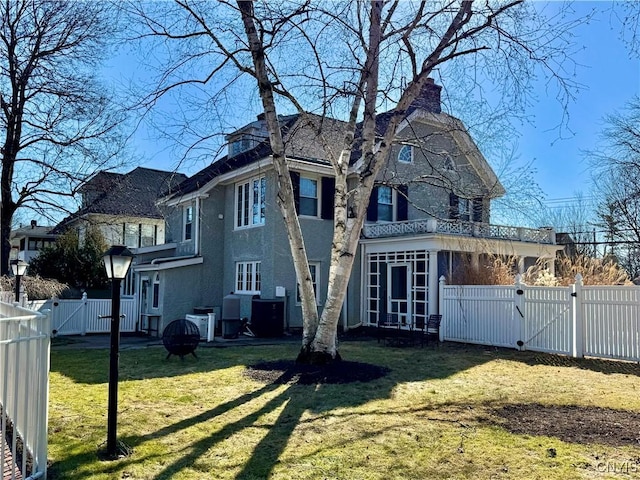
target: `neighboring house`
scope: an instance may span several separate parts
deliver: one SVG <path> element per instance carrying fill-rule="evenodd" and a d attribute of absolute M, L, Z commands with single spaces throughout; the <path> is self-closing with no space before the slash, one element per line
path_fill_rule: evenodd
<path fill-rule="evenodd" d="M 522 270 L 539 258 L 548 259 L 550 269 L 558 249 L 553 231 L 490 225 L 490 200 L 505 194 L 502 186 L 460 121 L 440 111 L 440 87 L 430 82 L 408 112 L 405 120 L 401 123 L 391 155 L 374 188 L 343 311 L 343 326 L 372 325 L 389 315 L 402 324 L 437 312 L 438 276 L 450 274 L 462 258 L 478 259 L 482 253 L 518 256 Z M 176 191 L 158 201 L 166 216 L 166 245 L 140 251 L 133 269 L 137 272 L 143 315 L 157 318 L 160 332 L 167 323 L 191 313 L 196 306 L 222 306 L 224 296 L 232 292 L 241 296 L 241 317 L 251 317 L 254 298 L 285 300 L 285 321 L 291 329 L 303 326 L 295 274 L 285 227 L 276 203 L 276 180 L 264 117 L 259 115 L 257 120 L 228 136 L 229 153 L 179 185 Z M 295 195 L 319 307 L 326 299 L 332 229 L 334 178 L 320 141 L 299 115 L 280 117 Z M 342 122 L 324 119 L 324 129 L 341 140 Z M 377 121 L 384 122 L 389 118 L 382 114 Z"/>
<path fill-rule="evenodd" d="M 159 196 L 171 191 L 175 186 L 184 181 L 188 177 L 178 173 L 139 167 L 127 173 L 123 174 L 108 172 L 99 172 L 87 181 L 79 190 L 81 197 L 81 208 L 56 226 L 54 232 L 59 233 L 72 229 L 77 230 L 81 243 L 88 228 L 95 227 L 99 228 L 108 244 L 113 245 L 123 244 L 131 248 L 150 247 L 165 244 L 165 221 L 155 202 Z"/>
<path fill-rule="evenodd" d="M 11 240 L 12 250 L 10 260 L 18 259 L 28 263 L 41 252 L 39 251 L 55 242 L 57 235 L 52 232 L 53 227 L 49 226 L 38 226 L 34 219 L 29 226 L 16 229 L 11 232 Z"/>

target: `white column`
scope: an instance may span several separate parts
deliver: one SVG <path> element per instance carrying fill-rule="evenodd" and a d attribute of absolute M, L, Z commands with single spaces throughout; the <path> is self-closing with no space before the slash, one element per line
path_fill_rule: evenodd
<path fill-rule="evenodd" d="M 438 314 L 438 293 L 439 289 L 438 274 L 438 250 L 433 250 L 428 252 L 429 256 L 428 281 L 428 314 Z"/>
<path fill-rule="evenodd" d="M 547 260 L 546 265 L 548 270 L 550 274 L 555 276 L 555 259 L 552 258 L 552 259 Z"/>

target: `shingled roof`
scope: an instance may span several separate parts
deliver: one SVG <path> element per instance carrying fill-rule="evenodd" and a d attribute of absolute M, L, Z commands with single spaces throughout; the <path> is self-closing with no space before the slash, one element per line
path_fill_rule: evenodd
<path fill-rule="evenodd" d="M 271 155 L 272 151 L 269 139 L 267 139 L 250 149 L 233 156 L 226 155 L 222 157 L 184 181 L 171 191 L 164 192 L 161 196 L 166 199 L 191 193 L 196 191 L 203 187 L 218 176 L 251 164 Z M 286 117 L 281 117 L 283 135 L 287 132 L 298 119 L 300 115 L 291 115 Z"/>
<path fill-rule="evenodd" d="M 197 191 L 219 175 L 241 168 L 270 155 L 272 150 L 268 140 L 259 144 L 255 147 L 232 157 L 225 156 L 214 162 L 205 168 L 179 184 L 172 192 L 167 191 L 161 196 L 168 197 L 179 195 L 183 195 Z"/>
<path fill-rule="evenodd" d="M 89 214 L 98 214 L 143 217 L 160 219 L 162 216 L 155 203 L 158 198 L 163 192 L 174 191 L 177 185 L 187 179 L 184 174 L 141 167 L 137 167 L 133 170 L 124 174 L 109 172 L 100 172 L 86 182 L 80 189 L 83 196 L 83 205 L 78 211 L 65 219 L 53 229 L 57 234 L 70 222 L 82 216 Z"/>

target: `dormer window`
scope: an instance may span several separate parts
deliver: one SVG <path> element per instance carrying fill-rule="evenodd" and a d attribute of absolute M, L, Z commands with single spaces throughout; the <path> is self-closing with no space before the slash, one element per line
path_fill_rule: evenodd
<path fill-rule="evenodd" d="M 400 149 L 398 155 L 398 162 L 403 163 L 412 163 L 413 161 L 414 150 L 412 145 L 403 145 Z"/>
<path fill-rule="evenodd" d="M 229 156 L 233 156 L 237 155 L 254 147 L 255 143 L 253 139 L 249 136 L 244 136 L 238 137 L 232 140 L 229 145 Z"/>

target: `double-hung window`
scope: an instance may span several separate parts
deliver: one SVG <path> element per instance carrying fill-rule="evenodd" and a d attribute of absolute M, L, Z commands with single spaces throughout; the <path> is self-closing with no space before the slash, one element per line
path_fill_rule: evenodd
<path fill-rule="evenodd" d="M 300 215 L 318 217 L 318 180 L 306 177 L 300 177 Z"/>
<path fill-rule="evenodd" d="M 123 226 L 124 245 L 131 248 L 136 248 L 140 245 L 138 243 L 139 241 L 139 225 L 137 224 L 125 223 Z"/>
<path fill-rule="evenodd" d="M 387 221 L 391 222 L 395 220 L 394 219 L 393 189 L 388 186 L 381 186 L 377 189 L 378 215 L 378 221 Z"/>
<path fill-rule="evenodd" d="M 367 210 L 367 221 L 374 222 L 382 221 L 383 222 L 395 222 L 408 220 L 408 200 L 409 190 L 407 185 L 400 184 L 395 186 L 383 185 L 375 186 L 372 191 L 369 204 Z"/>
<path fill-rule="evenodd" d="M 189 205 L 184 207 L 183 213 L 184 227 L 183 236 L 183 240 L 186 241 L 193 239 L 193 205 Z"/>
<path fill-rule="evenodd" d="M 320 263 L 309 263 L 309 265 L 314 292 L 315 292 L 316 304 L 319 304 L 318 286 L 320 267 Z M 299 304 L 301 303 L 300 290 L 298 284 L 297 299 L 297 303 Z"/>
<path fill-rule="evenodd" d="M 261 285 L 260 270 L 261 261 L 253 261 L 249 262 L 236 262 L 236 293 L 255 294 L 260 294 Z"/>
<path fill-rule="evenodd" d="M 459 198 L 459 217 L 461 220 L 468 221 L 470 218 L 470 200 L 466 198 Z"/>
<path fill-rule="evenodd" d="M 265 224 L 265 211 L 266 181 L 265 177 L 258 177 L 248 181 L 240 183 L 236 185 L 236 228 L 250 227 Z"/>
<path fill-rule="evenodd" d="M 140 246 L 144 247 L 156 245 L 157 233 L 157 226 L 148 224 L 140 224 Z"/>

